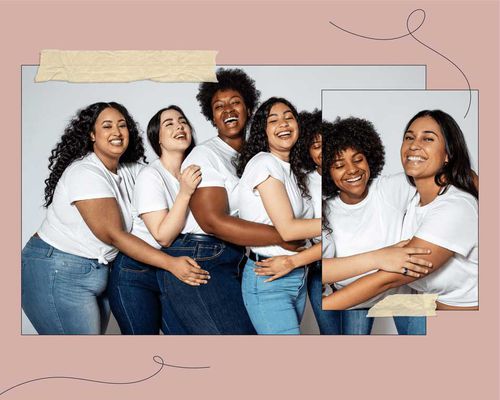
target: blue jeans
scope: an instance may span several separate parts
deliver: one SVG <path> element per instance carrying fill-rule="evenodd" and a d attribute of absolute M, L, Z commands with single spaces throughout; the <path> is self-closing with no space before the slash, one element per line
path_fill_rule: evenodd
<path fill-rule="evenodd" d="M 258 334 L 300 334 L 300 325 L 305 307 L 307 294 L 306 285 L 306 268 L 298 268 L 292 271 L 287 275 L 271 282 L 263 282 L 269 277 L 263 276 L 257 276 L 254 271 L 255 265 L 254 261 L 248 259 L 243 272 L 242 290 L 244 302 L 253 324 Z"/>
<path fill-rule="evenodd" d="M 120 252 L 113 263 L 108 289 L 108 293 L 111 310 L 117 321 L 122 334 L 133 335 L 158 335 L 160 330 L 165 334 L 176 333 L 188 333 L 183 330 L 182 325 L 178 322 L 165 294 L 161 291 L 157 273 L 162 270 L 137 261 Z"/>
<path fill-rule="evenodd" d="M 336 334 L 337 325 L 335 321 L 335 311 L 322 310 L 322 299 L 323 287 L 321 279 L 321 261 L 310 265 L 307 280 L 307 287 L 310 301 L 321 335 L 331 335 Z"/>
<path fill-rule="evenodd" d="M 332 322 L 335 328 L 332 334 L 339 335 L 370 335 L 374 321 L 374 317 L 365 317 L 368 313 L 368 309 L 352 309 L 354 310 L 333 311 L 333 315 Z M 394 321 L 399 335 L 426 335 L 426 317 L 394 317 Z"/>
<path fill-rule="evenodd" d="M 211 278 L 208 283 L 198 286 L 191 286 L 182 282 L 169 272 L 162 270 L 157 271 L 159 287 L 161 291 L 166 297 L 175 317 L 180 323 L 183 329 L 181 333 L 171 329 L 171 334 L 182 333 L 205 335 L 212 334 L 256 334 L 243 303 L 241 288 L 239 269 L 244 256 L 244 249 L 209 235 L 192 235 L 188 234 L 179 236 L 168 248 L 161 248 L 164 252 L 172 256 L 188 256 L 196 260 L 199 265 L 210 273 Z M 171 326 L 167 315 L 166 325 Z"/>
<path fill-rule="evenodd" d="M 94 259 L 89 259 L 73 255 L 56 249 L 37 237 L 32 237 L 23 249 L 21 258 L 22 264 L 22 306 L 27 316 L 39 334 L 101 334 L 105 332 L 110 315 L 108 302 L 105 293 L 108 280 L 109 270 L 107 265 L 100 264 Z"/>

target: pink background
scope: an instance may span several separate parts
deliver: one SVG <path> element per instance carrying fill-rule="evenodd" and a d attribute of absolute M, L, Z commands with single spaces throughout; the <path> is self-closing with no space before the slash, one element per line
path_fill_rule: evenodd
<path fill-rule="evenodd" d="M 5 394 L 2 398 L 85 398 L 132 399 L 154 395 L 175 398 L 271 398 L 319 398 L 360 399 L 364 396 L 379 399 L 467 399 L 471 398 L 494 399 L 498 397 L 498 221 L 498 134 L 499 130 L 498 71 L 498 2 L 419 2 L 417 7 L 425 9 L 428 18 L 416 36 L 457 63 L 467 75 L 473 88 L 480 90 L 480 173 L 481 177 L 480 226 L 480 312 L 440 313 L 437 318 L 429 318 L 427 337 L 120 337 L 45 337 L 20 335 L 20 167 L 21 64 L 38 64 L 40 49 L 87 50 L 219 50 L 217 63 L 225 64 L 427 64 L 428 89 L 466 89 L 464 78 L 449 63 L 410 38 L 389 42 L 375 42 L 349 36 L 330 25 L 329 20 L 358 33 L 375 36 L 396 36 L 405 32 L 406 17 L 415 7 L 413 2 L 326 2 L 286 1 L 242 3 L 224 1 L 207 4 L 191 1 L 176 3 L 108 1 L 104 4 L 89 2 L 34 2 L 0 3 L 0 37 L 2 42 L 1 83 L 3 132 L 2 183 L 4 274 L 0 282 L 2 326 L 0 392 L 20 382 L 38 377 L 64 375 L 111 381 L 129 381 L 145 377 L 158 370 L 151 357 L 159 354 L 167 362 L 186 365 L 210 365 L 212 369 L 195 371 L 166 369 L 153 379 L 135 385 L 111 386 L 64 380 L 52 380 L 34 383 Z"/>

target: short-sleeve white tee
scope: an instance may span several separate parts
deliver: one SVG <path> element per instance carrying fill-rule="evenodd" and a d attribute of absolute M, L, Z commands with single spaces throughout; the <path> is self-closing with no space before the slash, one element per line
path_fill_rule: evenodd
<path fill-rule="evenodd" d="M 143 168 L 137 177 L 132 201 L 133 223 L 132 233 L 154 247 L 159 249 L 161 246 L 154 238 L 148 230 L 140 215 L 150 212 L 164 210 L 170 210 L 174 203 L 180 188 L 180 183 L 168 170 L 164 168 L 159 158 L 147 166 Z"/>
<path fill-rule="evenodd" d="M 410 204 L 404 221 L 403 232 L 403 238 L 409 238 L 416 237 L 454 252 L 453 256 L 438 270 L 427 276 L 409 284 L 413 288 L 420 292 L 429 293 L 437 293 L 439 302 L 452 306 L 478 306 L 478 202 L 473 196 L 451 185 L 447 191 L 425 206 L 419 206 L 420 198 L 417 194 Z"/>
<path fill-rule="evenodd" d="M 336 257 L 345 257 L 378 249 L 395 244 L 401 240 L 403 220 L 406 209 L 416 190 L 407 181 L 403 173 L 379 177 L 372 182 L 367 197 L 357 204 L 346 204 L 338 196 L 330 203 L 329 214 L 336 253 Z M 406 285 L 399 288 L 389 290 L 353 308 L 369 308 L 388 294 L 401 293 L 409 293 L 410 289 Z M 364 274 L 340 281 L 335 284 L 335 288 L 340 289 L 344 287 L 365 275 L 377 271 L 373 270 Z"/>
<path fill-rule="evenodd" d="M 217 135 L 194 147 L 190 154 L 187 156 L 182 165 L 182 170 L 189 166 L 194 164 L 200 166 L 202 175 L 202 179 L 198 187 L 224 187 L 227 193 L 229 209 L 229 215 L 238 217 L 237 196 L 239 179 L 236 173 L 236 169 L 232 161 L 238 156 L 238 152 L 226 143 L 220 138 Z M 206 234 L 195 220 L 194 216 L 190 213 L 182 233 Z"/>
<path fill-rule="evenodd" d="M 132 228 L 132 221 L 131 200 L 136 177 L 143 165 L 137 163 L 119 164 L 116 175 L 108 170 L 94 152 L 90 152 L 85 157 L 70 164 L 63 173 L 55 189 L 52 203 L 48 206 L 46 217 L 38 231 L 38 235 L 46 242 L 59 250 L 75 255 L 92 259 L 97 259 L 101 263 L 106 264 L 114 259 L 118 253 L 117 249 L 99 240 L 92 232 L 84 221 L 74 203 L 75 201 L 103 198 L 115 198 L 121 212 L 124 229 L 129 233 Z"/>
<path fill-rule="evenodd" d="M 266 211 L 259 193 L 256 187 L 270 177 L 272 177 L 280 181 L 284 184 L 294 215 L 295 219 L 304 219 L 313 218 L 313 209 L 310 202 L 307 202 L 302 196 L 295 177 L 290 168 L 290 164 L 267 152 L 261 152 L 256 155 L 247 163 L 239 184 L 239 199 L 238 203 L 240 218 L 250 221 L 269 225 L 273 224 Z M 251 247 L 251 250 L 260 255 L 264 256 L 291 255 L 296 253 L 275 245 L 265 246 Z"/>

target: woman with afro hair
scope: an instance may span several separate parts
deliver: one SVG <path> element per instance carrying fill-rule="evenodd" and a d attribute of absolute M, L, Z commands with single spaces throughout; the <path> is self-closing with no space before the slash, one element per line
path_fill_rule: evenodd
<path fill-rule="evenodd" d="M 105 295 L 110 266 L 119 250 L 131 258 L 169 271 L 179 279 L 189 284 L 204 280 L 207 274 L 189 257 L 175 258 L 155 249 L 142 240 L 131 234 L 132 224 L 131 196 L 137 174 L 142 166 L 138 163 L 142 158 L 145 162 L 142 140 L 135 122 L 123 106 L 114 102 L 105 103 L 100 102 L 81 109 L 69 123 L 49 159 L 50 176 L 46 181 L 45 196 L 46 217 L 38 231 L 28 242 L 22 252 L 22 307 L 39 334 L 99 334 L 105 331 L 109 317 L 109 305 Z"/>
<path fill-rule="evenodd" d="M 402 229 L 402 238 L 410 238 L 408 246 L 427 247 L 431 252 L 424 257 L 433 265 L 428 275 L 415 276 L 407 273 L 407 266 L 403 265 L 403 274 L 391 274 L 381 271 L 365 276 L 334 294 L 323 302 L 328 308 L 341 309 L 366 300 L 407 284 L 420 293 L 434 293 L 438 295 L 436 303 L 438 309 L 469 310 L 478 310 L 478 237 L 477 233 L 478 217 L 478 177 L 471 169 L 471 164 L 465 139 L 460 127 L 450 115 L 440 110 L 423 110 L 410 119 L 405 128 L 401 148 L 401 160 L 407 178 L 417 192 L 408 205 Z M 335 229 L 338 222 L 335 218 Z"/>
<path fill-rule="evenodd" d="M 295 107 L 287 99 L 272 97 L 261 105 L 253 118 L 249 137 L 239 157 L 237 171 L 241 178 L 239 190 L 239 201 L 240 217 L 249 221 L 273 225 L 284 240 L 296 240 L 309 239 L 319 236 L 321 232 L 321 218 L 313 219 L 314 214 L 307 187 L 307 177 L 297 142 L 301 140 L 298 117 Z M 242 289 L 244 302 L 254 326 L 259 334 L 300 334 L 300 325 L 306 302 L 306 283 L 307 267 L 291 268 L 286 274 L 277 274 L 269 278 L 266 273 L 260 273 L 262 268 L 256 268 L 256 263 L 270 258 L 296 254 L 277 245 L 253 245 L 243 273 Z"/>
<path fill-rule="evenodd" d="M 340 290 L 365 275 L 381 269 L 402 274 L 406 272 L 416 276 L 424 275 L 430 267 L 430 263 L 414 256 L 430 252 L 427 248 L 402 248 L 404 242 L 390 249 L 381 249 L 390 246 L 397 245 L 401 238 L 403 219 L 408 205 L 415 191 L 407 182 L 403 173 L 390 176 L 379 176 L 384 166 L 385 156 L 384 148 L 379 136 L 371 122 L 361 118 L 349 117 L 335 120 L 331 137 L 324 141 L 323 152 L 323 195 L 325 201 L 323 211 L 326 230 L 325 240 L 332 241 L 331 247 L 338 258 L 323 260 L 323 275 L 325 283 L 335 281 L 335 289 Z M 368 309 L 388 294 L 412 292 L 408 287 L 403 286 L 372 297 L 349 308 L 332 313 L 337 330 L 336 334 L 370 334 L 374 318 L 366 318 Z M 398 334 L 425 334 L 425 317 L 394 317 Z M 330 309 L 327 305 L 334 301 L 331 294 L 323 303 L 323 308 Z"/>
<path fill-rule="evenodd" d="M 239 180 L 233 161 L 239 153 L 245 142 L 247 124 L 258 102 L 259 94 L 254 81 L 241 69 L 218 69 L 217 74 L 218 83 L 201 83 L 197 98 L 204 115 L 217 130 L 217 135 L 194 147 L 182 164 L 182 170 L 194 164 L 201 168 L 202 180 L 192 195 L 189 205 L 191 211 L 179 240 L 164 250 L 173 255 L 190 255 L 209 273 L 211 278 L 208 284 L 195 287 L 184 285 L 169 274 L 165 274 L 168 301 L 184 329 L 177 333 L 202 334 L 256 334 L 243 303 L 241 292 L 240 265 L 245 257 L 245 245 L 285 244 L 278 232 L 272 227 L 239 219 L 236 199 Z"/>

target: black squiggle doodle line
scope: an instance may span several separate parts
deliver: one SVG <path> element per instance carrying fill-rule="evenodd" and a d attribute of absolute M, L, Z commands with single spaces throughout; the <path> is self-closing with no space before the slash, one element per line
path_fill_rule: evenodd
<path fill-rule="evenodd" d="M 4 394 L 21 386 L 31 383 L 44 380 L 55 379 L 65 379 L 82 381 L 102 384 L 115 385 L 128 385 L 143 382 L 152 378 L 160 373 L 164 367 L 178 368 L 183 369 L 207 369 L 211 367 L 207 366 L 184 366 L 169 364 L 165 363 L 162 357 L 156 355 L 152 358 L 154 362 L 160 365 L 160 368 L 156 372 L 149 376 L 138 380 L 125 382 L 115 382 L 103 381 L 85 378 L 66 376 L 51 376 L 38 378 L 22 382 L 11 387 L 1 392 L 0 391 L 0 396 L 4 395 Z"/>
<path fill-rule="evenodd" d="M 465 114 L 464 119 L 466 118 L 470 110 L 472 100 L 472 96 L 470 83 L 467 77 L 460 67 L 450 59 L 441 53 L 434 49 L 415 37 L 414 33 L 420 29 L 424 23 L 426 18 L 425 10 L 421 9 L 414 9 L 408 16 L 406 22 L 406 26 L 408 33 L 398 36 L 393 37 L 383 38 L 372 37 L 355 33 L 343 28 L 336 24 L 331 21 L 328 22 L 338 29 L 349 34 L 362 38 L 371 40 L 384 41 L 395 40 L 410 36 L 419 43 L 428 49 L 432 51 L 445 59 L 449 62 L 461 73 L 465 80 L 467 84 L 469 93 L 469 101 L 467 109 Z M 423 14 L 421 23 L 413 30 L 410 29 L 409 24 L 411 18 L 416 12 L 420 12 Z"/>

